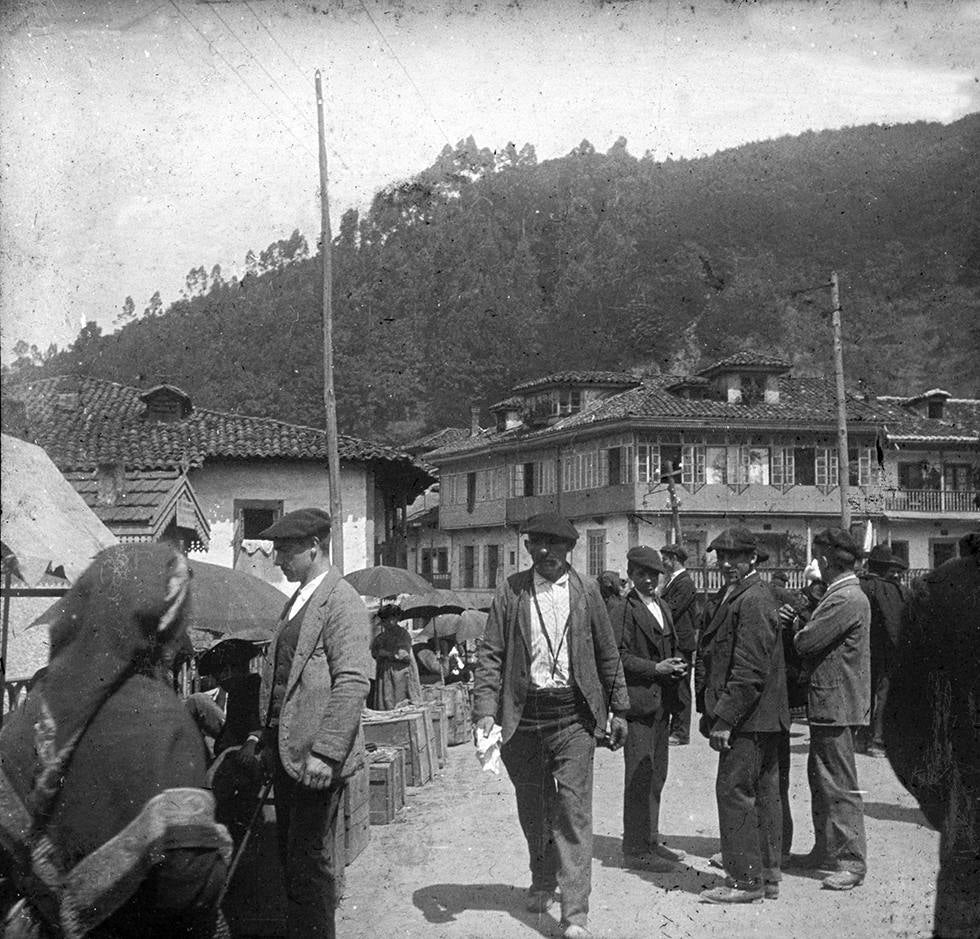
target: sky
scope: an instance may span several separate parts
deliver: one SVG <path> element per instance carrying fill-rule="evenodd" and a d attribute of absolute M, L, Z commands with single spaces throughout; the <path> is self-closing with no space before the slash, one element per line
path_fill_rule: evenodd
<path fill-rule="evenodd" d="M 325 83 L 330 205 L 334 234 L 344 209 L 368 206 L 375 191 L 430 166 L 442 147 L 470 136 L 492 150 L 532 142 L 540 160 L 564 155 L 585 138 L 604 152 L 622 135 L 635 156 L 693 158 L 747 142 L 829 128 L 923 120 L 947 123 L 980 109 L 980 0 L 794 3 L 715 0 L 390 0 L 4 0 L 0 5 L 0 356 L 9 362 L 16 341 L 65 348 L 89 319 L 109 332 L 128 294 L 141 312 L 158 289 L 165 305 L 178 298 L 190 268 L 220 264 L 225 275 L 242 272 L 247 250 L 259 251 L 298 228 L 314 247 L 320 228 L 314 71 L 320 68 Z"/>

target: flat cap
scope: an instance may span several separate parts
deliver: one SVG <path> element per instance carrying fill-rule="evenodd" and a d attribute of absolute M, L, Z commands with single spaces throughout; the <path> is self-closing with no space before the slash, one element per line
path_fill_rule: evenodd
<path fill-rule="evenodd" d="M 331 518 L 328 512 L 317 508 L 304 508 L 287 513 L 269 527 L 259 533 L 258 538 L 265 540 L 286 540 L 313 537 L 324 537 L 331 529 Z"/>
<path fill-rule="evenodd" d="M 837 550 L 851 555 L 855 560 L 863 557 L 864 553 L 862 548 L 855 540 L 849 532 L 840 528 L 828 528 L 816 533 L 813 538 L 813 543 L 820 546 Z"/>
<path fill-rule="evenodd" d="M 627 566 L 641 567 L 656 571 L 660 573 L 664 573 L 665 569 L 659 552 L 651 547 L 645 546 L 637 546 L 630 549 L 627 554 Z"/>
<path fill-rule="evenodd" d="M 888 545 L 883 543 L 873 547 L 868 556 L 867 560 L 869 565 L 876 565 L 884 567 L 894 567 L 902 569 L 907 569 L 908 565 L 903 559 L 893 554 Z"/>
<path fill-rule="evenodd" d="M 555 513 L 541 513 L 527 519 L 520 527 L 520 533 L 547 536 L 563 540 L 574 544 L 579 538 L 578 532 L 568 520 Z"/>
<path fill-rule="evenodd" d="M 672 556 L 685 563 L 688 558 L 688 553 L 682 545 L 675 543 L 669 543 L 660 549 L 660 554 Z"/>
<path fill-rule="evenodd" d="M 754 551 L 758 549 L 756 536 L 746 527 L 738 526 L 725 529 L 709 544 L 707 550 L 712 551 L 722 550 L 735 551 Z"/>

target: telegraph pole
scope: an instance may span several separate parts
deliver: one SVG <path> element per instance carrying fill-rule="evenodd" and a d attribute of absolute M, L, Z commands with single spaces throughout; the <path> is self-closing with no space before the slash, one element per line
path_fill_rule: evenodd
<path fill-rule="evenodd" d="M 851 514 L 849 500 L 849 460 L 842 338 L 841 312 L 838 275 L 836 271 L 832 271 L 830 283 L 832 306 L 832 326 L 837 408 L 838 468 L 841 515 L 841 527 L 846 531 L 850 531 Z"/>
<path fill-rule="evenodd" d="M 331 528 L 331 561 L 342 573 L 344 569 L 343 542 L 343 512 L 342 507 L 336 405 L 334 386 L 332 329 L 332 243 L 329 212 L 327 156 L 326 152 L 324 106 L 320 70 L 315 71 L 315 83 L 317 104 L 321 217 L 322 301 L 323 341 L 323 397 L 326 421 Z"/>

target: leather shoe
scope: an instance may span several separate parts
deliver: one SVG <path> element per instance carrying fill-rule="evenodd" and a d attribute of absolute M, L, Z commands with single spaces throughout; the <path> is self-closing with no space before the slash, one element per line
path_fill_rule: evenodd
<path fill-rule="evenodd" d="M 537 913 L 545 913 L 550 907 L 555 899 L 554 891 L 550 891 L 530 889 L 528 891 L 525 905 L 528 912 Z"/>
<path fill-rule="evenodd" d="M 593 933 L 584 926 L 577 924 L 569 924 L 564 930 L 562 934 L 563 939 L 593 939 Z"/>
<path fill-rule="evenodd" d="M 701 902 L 718 904 L 731 903 L 752 903 L 763 899 L 765 895 L 765 889 L 761 886 L 749 889 L 726 886 L 719 886 L 701 891 L 700 896 Z"/>
<path fill-rule="evenodd" d="M 717 852 L 710 857 L 708 862 L 710 866 L 724 870 L 723 852 Z"/>
<path fill-rule="evenodd" d="M 764 884 L 764 898 L 767 900 L 776 900 L 779 896 L 779 883 L 775 882 L 768 882 Z"/>
<path fill-rule="evenodd" d="M 678 862 L 659 856 L 653 852 L 648 852 L 641 854 L 623 854 L 623 866 L 630 869 L 643 870 L 655 873 L 670 873 L 678 870 Z"/>
<path fill-rule="evenodd" d="M 660 842 L 650 849 L 651 853 L 662 859 L 668 860 L 676 862 L 681 861 L 685 856 L 685 852 L 681 850 L 668 847 L 665 843 Z"/>
<path fill-rule="evenodd" d="M 822 880 L 822 887 L 826 889 L 841 891 L 845 891 L 850 890 L 862 884 L 864 879 L 863 875 L 851 871 L 841 870 L 830 874 Z"/>
<path fill-rule="evenodd" d="M 790 855 L 790 858 L 782 860 L 782 867 L 786 869 L 818 870 L 829 871 L 833 871 L 837 866 L 835 862 L 828 861 L 825 857 L 818 855 L 811 851 L 811 852 L 805 855 Z"/>
<path fill-rule="evenodd" d="M 682 746 L 689 745 L 689 739 L 683 739 L 675 735 L 671 735 L 668 740 L 669 746 Z"/>

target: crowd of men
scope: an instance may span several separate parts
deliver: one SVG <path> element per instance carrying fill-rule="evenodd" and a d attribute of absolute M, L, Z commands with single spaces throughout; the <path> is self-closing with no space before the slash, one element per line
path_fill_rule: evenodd
<path fill-rule="evenodd" d="M 532 517 L 521 527 L 532 566 L 498 587 L 477 659 L 473 711 L 479 735 L 501 726 L 502 756 L 515 787 L 519 820 L 527 842 L 531 873 L 526 908 L 541 914 L 558 900 L 565 939 L 587 938 L 591 873 L 593 760 L 596 745 L 624 749 L 623 864 L 656 872 L 674 870 L 682 854 L 664 843 L 659 828 L 660 802 L 668 771 L 671 744 L 684 745 L 692 663 L 699 730 L 718 754 L 716 793 L 722 851 L 710 860 L 727 874 L 724 884 L 701 891 L 702 902 L 721 904 L 776 900 L 784 867 L 820 870 L 822 888 L 840 892 L 862 885 L 868 861 L 855 752 L 859 746 L 872 756 L 896 752 L 895 770 L 943 830 L 935 925 L 937 936 L 980 936 L 980 868 L 977 861 L 980 773 L 976 707 L 978 670 L 958 666 L 953 678 L 934 655 L 924 682 L 923 638 L 952 605 L 973 624 L 948 627 L 945 648 L 955 657 L 954 636 L 974 667 L 980 650 L 976 613 L 980 535 L 964 539 L 955 571 L 945 564 L 921 585 L 921 597 L 911 604 L 899 576 L 905 564 L 883 545 L 873 550 L 860 577 L 856 569 L 865 553 L 849 532 L 831 527 L 814 536 L 806 589 L 797 595 L 781 581 L 764 582 L 756 567 L 764 554 L 750 529 L 726 529 L 710 545 L 725 582 L 699 615 L 693 583 L 683 570 L 685 551 L 679 544 L 634 547 L 627 553 L 628 592 L 614 571 L 587 582 L 567 562 L 578 536 L 569 520 L 549 514 Z M 811 734 L 807 766 L 815 844 L 804 854 L 791 854 L 792 821 L 788 806 L 790 709 L 804 704 Z M 919 748 L 889 743 L 889 726 L 904 726 L 909 698 L 889 695 L 892 681 L 920 686 L 919 708 L 934 718 L 931 725 L 918 716 Z M 914 623 L 903 649 L 903 623 Z M 951 796 L 942 783 L 952 778 L 957 783 Z"/>
<path fill-rule="evenodd" d="M 866 575 L 854 573 L 863 552 L 846 530 L 827 529 L 814 537 L 812 581 L 802 597 L 759 577 L 760 546 L 748 528 L 728 528 L 710 544 L 726 583 L 701 612 L 680 545 L 633 547 L 627 558 L 630 589 L 621 597 L 617 574 L 601 583 L 578 575 L 567 559 L 579 535 L 569 520 L 546 513 L 522 525 L 531 565 L 498 586 L 479 648 L 473 692 L 476 733 L 500 729 L 501 755 L 512 781 L 532 872 L 526 906 L 542 914 L 558 899 L 565 939 L 587 938 L 592 860 L 592 790 L 595 747 L 624 749 L 623 856 L 626 866 L 670 871 L 682 856 L 662 839 L 658 817 L 671 746 L 686 743 L 693 697 L 700 731 L 718 754 L 716 793 L 725 884 L 702 892 L 705 903 L 748 903 L 778 898 L 782 869 L 793 864 L 821 870 L 823 888 L 848 891 L 863 883 L 868 863 L 854 753 L 859 730 L 871 724 L 867 753 L 884 752 L 941 835 L 935 925 L 937 937 L 980 935 L 980 748 L 976 705 L 980 698 L 980 533 L 963 539 L 960 558 L 935 570 L 908 597 L 894 575 L 902 563 L 883 549 L 872 553 Z M 206 786 L 204 748 L 192 717 L 163 680 L 182 641 L 191 578 L 184 557 L 165 545 L 119 545 L 104 551 L 71 591 L 52 633 L 50 666 L 0 732 L 0 892 L 7 935 L 211 936 L 223 928 L 220 910 L 233 847 Z M 211 663 L 223 688 L 241 703 L 227 712 L 235 730 L 235 778 L 273 781 L 289 937 L 334 937 L 337 899 L 334 831 L 346 782 L 366 760 L 360 722 L 369 686 L 370 627 L 364 603 L 327 559 L 331 518 L 319 508 L 288 512 L 260 536 L 273 541 L 275 562 L 297 589 L 286 603 L 257 682 L 234 655 Z M 787 808 L 790 706 L 803 693 L 810 727 L 809 777 L 815 844 L 805 855 L 790 855 L 792 825 Z M 241 818 L 227 825 L 239 842 Z"/>

